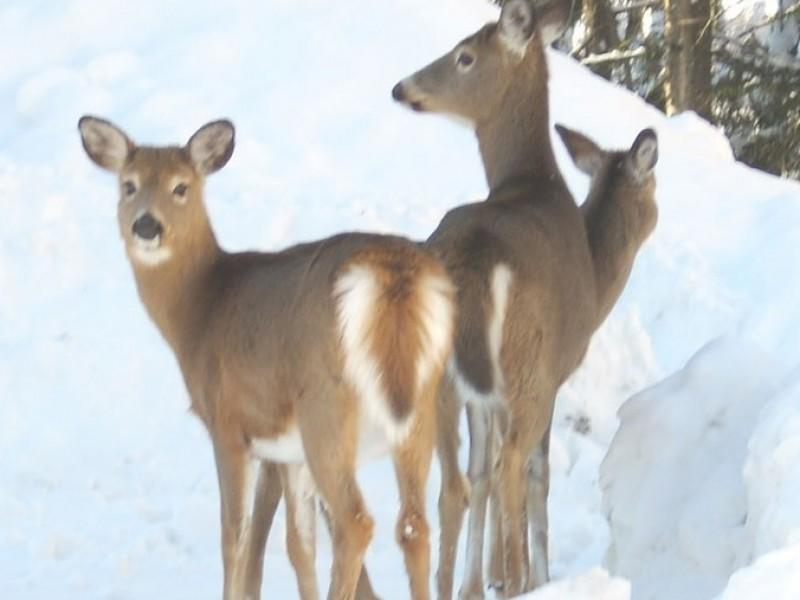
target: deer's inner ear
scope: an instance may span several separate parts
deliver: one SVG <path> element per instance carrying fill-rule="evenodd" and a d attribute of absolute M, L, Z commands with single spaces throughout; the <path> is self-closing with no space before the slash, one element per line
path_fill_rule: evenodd
<path fill-rule="evenodd" d="M 83 146 L 87 154 L 98 166 L 113 172 L 119 173 L 123 167 L 134 145 L 125 133 L 110 122 L 106 120 L 88 116 L 83 116 L 79 122 L 79 130 L 81 135 Z"/>

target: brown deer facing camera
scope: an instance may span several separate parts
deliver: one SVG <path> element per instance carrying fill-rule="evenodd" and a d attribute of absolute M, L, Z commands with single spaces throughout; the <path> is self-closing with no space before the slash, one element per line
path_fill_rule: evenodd
<path fill-rule="evenodd" d="M 548 75 L 544 47 L 557 37 L 570 12 L 570 2 L 556 0 L 537 8 L 532 0 L 505 0 L 497 23 L 490 23 L 457 44 L 453 50 L 394 86 L 392 97 L 417 111 L 450 114 L 470 123 L 476 133 L 490 191 L 487 201 L 457 207 L 447 213 L 425 245 L 444 261 L 457 289 L 458 312 L 454 351 L 438 398 L 438 451 L 442 468 L 442 486 L 439 502 L 441 532 L 437 584 L 440 599 L 451 598 L 457 541 L 467 503 L 469 510 L 465 578 L 459 594 L 464 599 L 484 598 L 483 553 L 487 499 L 493 487 L 500 516 L 501 562 L 492 582 L 508 598 L 548 581 L 547 539 L 548 443 L 556 391 L 583 360 L 591 336 L 613 303 L 611 290 L 624 283 L 625 276 L 612 283 L 602 255 L 593 250 L 596 237 L 572 197 L 558 169 L 549 136 Z M 457 466 L 458 417 L 461 404 L 466 404 L 470 438 L 468 483 Z M 532 569 L 527 566 L 527 517 L 533 530 Z"/>
<path fill-rule="evenodd" d="M 218 246 L 203 200 L 204 178 L 226 165 L 234 149 L 234 127 L 229 121 L 214 121 L 200 128 L 183 147 L 138 147 L 124 132 L 106 120 L 86 116 L 78 123 L 84 147 L 92 161 L 119 176 L 118 222 L 142 303 L 176 356 L 196 414 L 206 426 L 213 446 L 220 488 L 225 600 L 259 598 L 264 541 L 282 484 L 287 506 L 287 545 L 303 599 L 317 599 L 313 548 L 314 483 L 331 517 L 334 556 L 329 599 L 353 598 L 373 525 L 354 475 L 367 438 L 393 457 L 401 504 L 396 533 L 403 551 L 413 598 L 428 599 L 429 551 L 425 490 L 433 444 L 435 395 L 450 348 L 454 308 L 452 285 L 439 263 L 409 241 L 397 237 L 352 233 L 296 246 L 278 253 L 228 253 Z"/>

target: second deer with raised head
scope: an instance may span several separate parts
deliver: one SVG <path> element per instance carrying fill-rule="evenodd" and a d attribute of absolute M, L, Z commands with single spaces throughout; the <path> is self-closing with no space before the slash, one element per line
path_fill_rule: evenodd
<path fill-rule="evenodd" d="M 199 129 L 184 147 L 138 147 L 124 132 L 106 120 L 86 116 L 78 123 L 84 147 L 93 162 L 119 176 L 118 222 L 142 304 L 176 355 L 196 414 L 207 428 L 213 445 L 220 488 L 225 600 L 257 599 L 260 595 L 261 565 L 266 528 L 278 494 L 266 484 L 275 481 L 273 463 L 279 463 L 289 515 L 289 552 L 304 600 L 318 598 L 313 561 L 313 533 L 307 527 L 315 499 L 302 465 L 306 464 L 331 516 L 334 558 L 329 597 L 338 600 L 353 598 L 373 525 L 356 482 L 355 471 L 364 438 L 377 439 L 393 458 L 401 501 L 396 536 L 403 550 L 413 598 L 428 599 L 429 557 L 428 528 L 425 513 L 425 490 L 433 444 L 435 393 L 450 348 L 454 307 L 452 286 L 440 264 L 405 238 L 366 234 L 344 234 L 274 253 L 228 253 L 219 248 L 203 203 L 204 178 L 226 165 L 234 149 L 234 130 L 230 121 L 214 121 Z"/>
<path fill-rule="evenodd" d="M 397 84 L 392 96 L 416 110 L 451 114 L 469 122 L 476 132 L 490 190 L 488 201 L 462 206 L 448 212 L 426 245 L 444 261 L 457 288 L 458 310 L 454 355 L 439 400 L 439 447 L 443 483 L 439 502 L 441 530 L 438 582 L 439 598 L 449 598 L 452 592 L 453 560 L 467 496 L 470 502 L 465 580 L 460 590 L 461 598 L 483 598 L 483 545 L 487 499 L 491 483 L 493 435 L 500 438 L 497 460 L 498 497 L 502 518 L 503 562 L 502 594 L 510 597 L 547 580 L 547 540 L 540 538 L 534 549 L 537 579 L 529 582 L 524 557 L 524 523 L 527 459 L 549 433 L 556 391 L 583 359 L 596 319 L 598 301 L 593 263 L 584 219 L 558 170 L 550 141 L 545 46 L 556 37 L 570 12 L 569 2 L 554 1 L 538 12 L 531 0 L 506 0 L 499 19 L 458 43 L 452 51 Z M 457 416 L 460 402 L 466 403 L 470 434 L 469 485 L 465 484 L 457 465 Z M 546 506 L 547 489 L 541 489 L 538 504 Z"/>
<path fill-rule="evenodd" d="M 614 223 L 598 225 L 606 215 L 618 216 L 598 204 L 598 192 L 579 210 L 557 169 L 549 134 L 548 77 L 544 47 L 557 37 L 570 11 L 570 3 L 558 0 L 537 8 L 531 0 L 505 0 L 498 23 L 492 23 L 458 43 L 453 50 L 398 84 L 392 95 L 415 110 L 448 113 L 469 121 L 476 132 L 490 190 L 488 201 L 459 207 L 448 213 L 427 243 L 444 261 L 458 289 L 459 313 L 454 354 L 439 396 L 438 446 L 442 470 L 442 488 L 439 502 L 441 530 L 438 582 L 439 598 L 451 598 L 455 549 L 467 498 L 470 506 L 465 579 L 460 591 L 461 598 L 483 598 L 483 546 L 487 497 L 493 485 L 499 509 L 501 558 L 495 582 L 502 594 L 509 597 L 548 581 L 547 545 L 548 441 L 556 391 L 581 362 L 592 333 L 608 313 L 626 278 L 637 249 L 655 222 L 646 208 L 643 229 L 627 241 Z M 470 435 L 469 484 L 463 481 L 457 462 L 459 404 L 466 403 Z M 644 133 L 634 146 L 635 172 L 652 188 L 648 159 L 654 157 L 654 137 Z M 596 181 L 616 181 L 609 165 L 622 164 L 587 152 L 609 175 Z M 526 564 L 525 515 L 531 521 L 532 537 L 531 567 Z M 493 457 L 494 439 L 499 450 Z"/>
<path fill-rule="evenodd" d="M 589 193 L 581 208 L 588 235 L 596 279 L 597 297 L 596 328 L 603 323 L 621 294 L 630 274 L 636 255 L 657 224 L 658 210 L 655 200 L 655 179 L 654 170 L 658 157 L 657 137 L 653 129 L 644 129 L 637 135 L 630 148 L 624 151 L 610 151 L 602 149 L 593 141 L 584 135 L 557 124 L 556 129 L 576 166 L 591 178 Z M 547 541 L 547 512 L 540 499 L 547 496 L 548 483 L 548 440 L 546 436 L 541 446 L 535 450 L 529 462 L 527 501 L 527 517 L 529 521 L 531 547 L 539 547 Z M 502 544 L 497 509 L 493 506 L 495 527 L 490 564 L 492 569 L 492 583 L 502 582 Z M 529 561 L 529 581 L 536 580 L 538 564 L 534 561 Z"/>

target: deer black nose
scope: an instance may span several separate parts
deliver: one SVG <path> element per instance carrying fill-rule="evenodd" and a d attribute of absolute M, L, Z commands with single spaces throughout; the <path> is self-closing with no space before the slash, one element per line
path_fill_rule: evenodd
<path fill-rule="evenodd" d="M 149 213 L 145 213 L 134 222 L 132 226 L 133 233 L 140 238 L 146 240 L 153 240 L 163 232 L 163 226 Z"/>
<path fill-rule="evenodd" d="M 401 102 L 405 99 L 405 91 L 403 87 L 402 82 L 395 84 L 392 90 L 392 96 L 394 100 Z"/>

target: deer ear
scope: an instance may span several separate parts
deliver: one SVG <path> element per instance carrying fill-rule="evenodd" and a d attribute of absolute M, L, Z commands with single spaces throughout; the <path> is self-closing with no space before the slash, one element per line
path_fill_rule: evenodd
<path fill-rule="evenodd" d="M 83 116 L 78 123 L 84 149 L 92 161 L 102 168 L 117 173 L 121 170 L 131 151 L 135 146 L 123 131 L 107 120 L 91 116 Z"/>
<path fill-rule="evenodd" d="M 628 167 L 631 172 L 637 179 L 641 180 L 651 173 L 657 163 L 658 157 L 658 145 L 656 133 L 653 129 L 648 128 L 641 131 L 637 136 L 630 149 L 626 160 Z"/>
<path fill-rule="evenodd" d="M 511 50 L 520 53 L 524 52 L 527 45 L 536 31 L 536 16 L 532 4 L 527 0 L 506 0 L 503 4 L 499 20 L 499 27 L 502 38 Z"/>
<path fill-rule="evenodd" d="M 582 134 L 556 123 L 555 128 L 565 145 L 567 150 L 578 169 L 591 177 L 595 175 L 600 169 L 607 154 L 604 150 L 599 147 L 590 139 Z"/>
<path fill-rule="evenodd" d="M 235 130 L 233 124 L 227 120 L 217 120 L 204 125 L 191 137 L 186 146 L 190 159 L 197 170 L 204 175 L 208 175 L 220 169 L 227 163 L 231 156 L 234 148 Z"/>
<path fill-rule="evenodd" d="M 568 0 L 545 0 L 537 3 L 538 26 L 542 43 L 545 47 L 549 46 L 561 37 L 567 28 L 572 17 L 573 3 Z"/>

